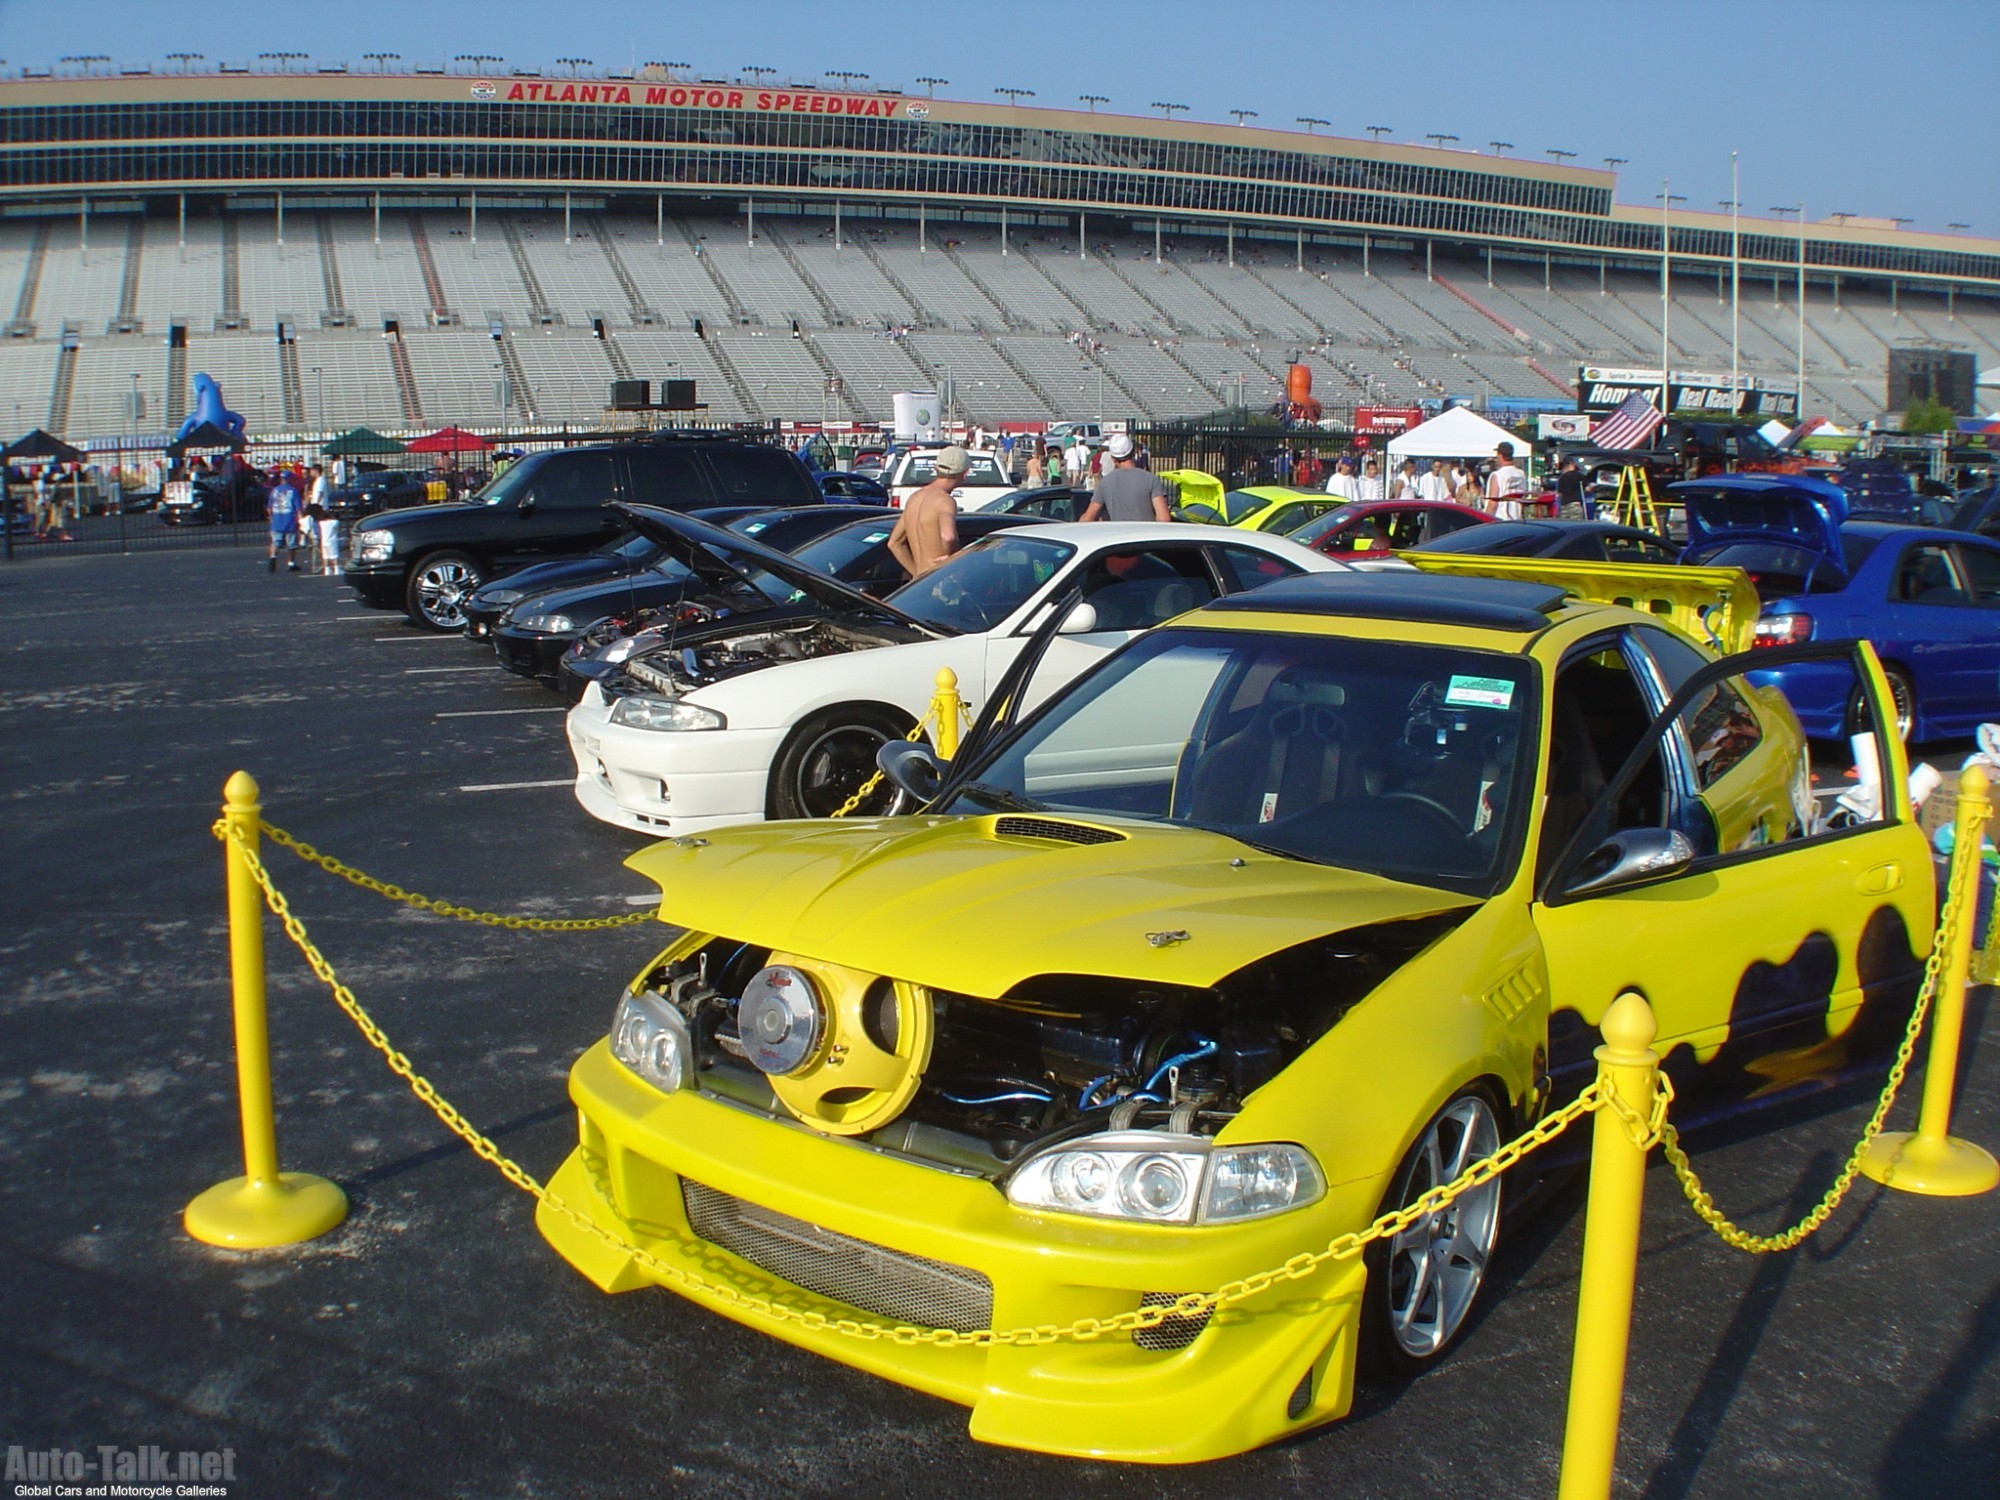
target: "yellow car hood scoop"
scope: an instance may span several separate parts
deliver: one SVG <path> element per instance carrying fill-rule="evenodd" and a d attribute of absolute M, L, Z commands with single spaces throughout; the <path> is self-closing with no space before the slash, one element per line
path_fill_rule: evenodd
<path fill-rule="evenodd" d="M 1265 854 L 1217 833 L 1126 820 L 1007 814 L 978 818 L 921 817 L 754 825 L 722 830 L 703 840 L 667 841 L 632 856 L 627 865 L 660 885 L 662 921 L 976 997 L 999 998 L 1025 979 L 1053 972 L 1206 987 L 1267 954 L 1343 930 L 1475 905 L 1467 896 Z"/>

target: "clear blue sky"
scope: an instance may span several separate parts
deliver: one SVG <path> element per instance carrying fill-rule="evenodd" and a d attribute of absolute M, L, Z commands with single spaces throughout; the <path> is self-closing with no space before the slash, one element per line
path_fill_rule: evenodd
<path fill-rule="evenodd" d="M 1622 156 L 1620 201 L 1650 203 L 1666 176 L 1695 209 L 1729 198 L 1729 152 L 1741 151 L 1745 211 L 1804 199 L 1812 218 L 1834 212 L 1909 217 L 1926 230 L 1965 220 L 1978 234 L 2000 237 L 2000 191 L 1991 162 L 2000 116 L 1994 82 L 1995 0 L 1675 0 L 1671 3 L 1483 0 L 1253 5 L 1214 0 L 922 4 L 922 0 L 681 4 L 342 0 L 310 5 L 296 1 L 0 0 L 0 54 L 11 68 L 89 52 L 141 63 L 181 49 L 244 62 L 265 51 L 297 51 L 358 66 L 371 50 L 439 64 L 460 53 L 490 53 L 526 65 L 579 55 L 606 67 L 662 57 L 720 76 L 753 64 L 805 79 L 844 68 L 905 89 L 924 73 L 951 79 L 942 95 L 990 101 L 997 85 L 1035 89 L 1037 104 L 1073 104 L 1080 93 L 1105 94 L 1117 110 L 1142 114 L 1153 99 L 1187 103 L 1194 117 L 1226 122 L 1233 107 L 1259 110 L 1260 123 L 1291 128 L 1297 116 L 1325 117 L 1341 135 L 1383 123 L 1401 140 L 1444 131 L 1483 151 L 1493 139 L 1515 142 L 1517 156 L 1568 148 L 1584 163 Z"/>

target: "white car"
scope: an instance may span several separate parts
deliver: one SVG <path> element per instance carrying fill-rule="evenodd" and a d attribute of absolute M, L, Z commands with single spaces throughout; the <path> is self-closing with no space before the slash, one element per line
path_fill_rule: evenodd
<path fill-rule="evenodd" d="M 1225 595 L 1301 573 L 1345 571 L 1344 565 L 1277 536 L 1163 523 L 1056 524 L 993 532 L 882 603 L 808 569 L 787 556 L 688 516 L 622 506 L 638 525 L 668 530 L 730 559 L 729 566 L 783 578 L 797 589 L 788 615 L 701 621 L 657 648 L 633 656 L 590 685 L 567 719 L 579 802 L 593 817 L 635 831 L 673 836 L 772 817 L 825 817 L 843 806 L 874 774 L 877 749 L 907 734 L 929 705 L 938 671 L 949 666 L 974 712 L 1034 633 L 1073 592 L 1077 597 L 1034 677 L 1035 697 L 1044 697 L 1141 631 Z M 871 816 L 892 810 L 899 794 L 884 780 L 854 810 Z"/>
<path fill-rule="evenodd" d="M 968 453 L 970 467 L 964 478 L 951 492 L 960 511 L 983 511 L 994 506 L 1016 492 L 1017 488 L 996 454 L 979 449 Z M 890 505 L 899 507 L 912 495 L 935 477 L 935 456 L 939 449 L 926 447 L 908 450 L 894 455 L 880 478 L 891 494 Z"/>

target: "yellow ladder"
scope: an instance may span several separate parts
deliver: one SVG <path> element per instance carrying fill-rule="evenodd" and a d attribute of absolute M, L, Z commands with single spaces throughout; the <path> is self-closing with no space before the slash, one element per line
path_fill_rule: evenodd
<path fill-rule="evenodd" d="M 1614 517 L 1620 524 L 1654 532 L 1660 529 L 1659 509 L 1654 497 L 1648 472 L 1643 466 L 1631 465 L 1622 469 L 1613 508 Z"/>

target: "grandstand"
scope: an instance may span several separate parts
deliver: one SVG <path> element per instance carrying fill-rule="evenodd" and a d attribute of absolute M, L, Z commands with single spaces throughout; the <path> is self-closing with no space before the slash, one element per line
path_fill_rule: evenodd
<path fill-rule="evenodd" d="M 0 79 L 0 114 L 14 143 L 0 197 L 0 415 L 81 441 L 162 430 L 185 413 L 192 373 L 212 373 L 255 432 L 601 424 L 611 380 L 693 378 L 710 422 L 885 421 L 896 390 L 939 386 L 961 417 L 987 423 L 1101 415 L 1155 420 L 1278 399 L 1287 362 L 1302 358 L 1329 409 L 1457 397 L 1564 402 L 1578 364 L 1658 369 L 1663 343 L 1658 214 L 1615 205 L 1609 173 L 1393 143 L 876 95 L 690 88 L 669 74 L 572 85 L 505 83 L 459 75 L 151 74 Z M 1676 211 L 1664 346 L 1673 366 L 1791 381 L 1800 367 L 1797 257 L 1806 259 L 1804 409 L 1851 423 L 1879 415 L 1888 351 L 1902 345 L 1958 346 L 2000 363 L 2000 244 L 1870 224 L 1744 225 L 1741 304 L 1731 313 L 1726 219 Z M 186 143 L 137 153 L 119 143 L 140 136 Z M 262 176 L 281 154 L 293 176 Z"/>

